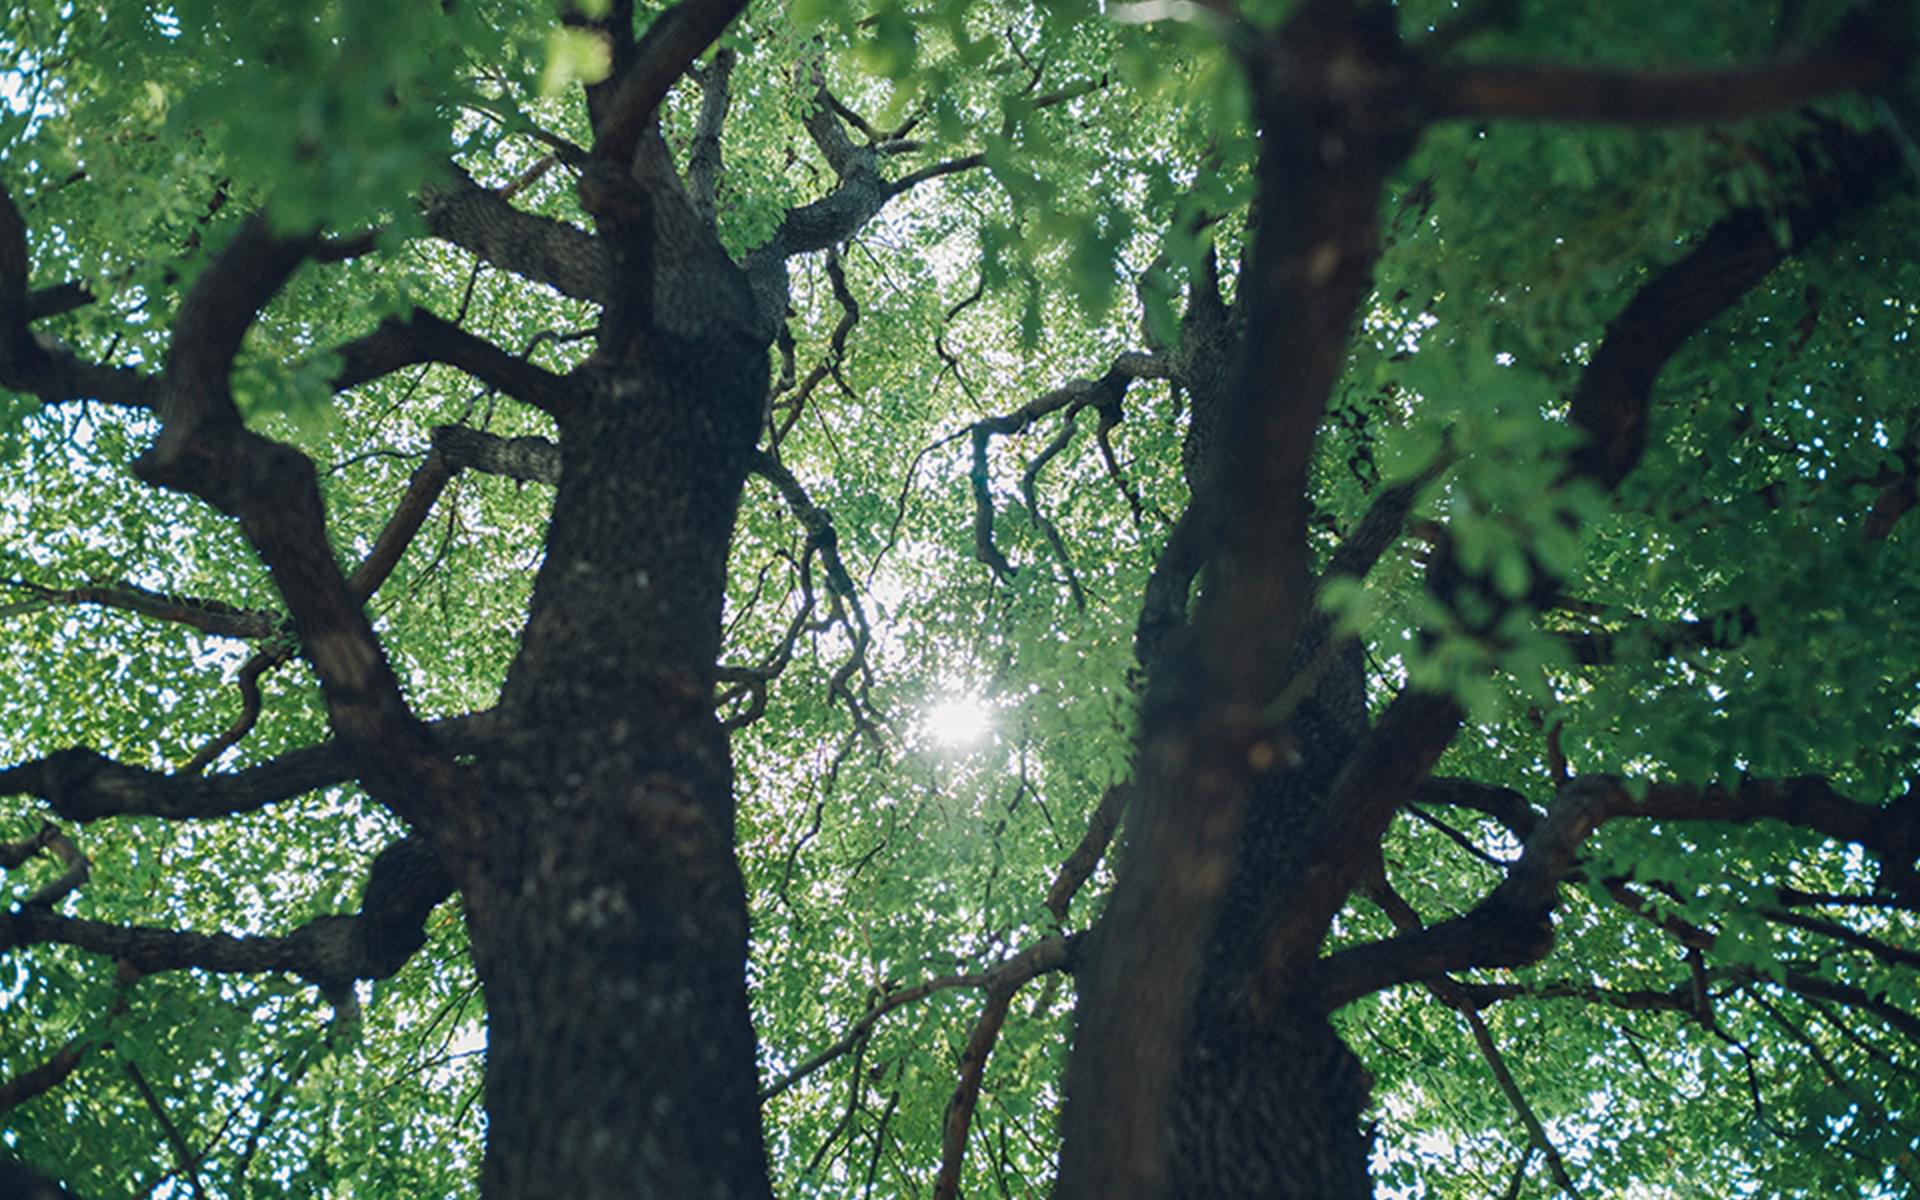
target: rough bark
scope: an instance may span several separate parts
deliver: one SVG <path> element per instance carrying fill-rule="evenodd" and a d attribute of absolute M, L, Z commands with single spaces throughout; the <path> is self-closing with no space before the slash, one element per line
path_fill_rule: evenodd
<path fill-rule="evenodd" d="M 490 1024 L 486 1100 L 492 1123 L 483 1187 L 488 1197 L 766 1196 L 767 1188 L 744 979 L 747 926 L 745 895 L 733 854 L 732 771 L 725 738 L 711 709 L 726 553 L 765 386 L 765 349 L 716 337 L 697 344 L 658 338 L 641 362 L 582 370 L 560 431 L 561 468 L 548 544 L 524 641 L 501 700 L 513 729 L 481 766 L 490 804 L 454 837 L 477 967 L 486 989 Z"/>
<path fill-rule="evenodd" d="M 1070 1085 L 1059 1196 L 1331 1197 L 1367 1195 L 1365 1144 L 1357 1123 L 1366 1092 L 1359 1064 L 1315 1015 L 1248 1011 L 1240 992 L 1261 922 L 1298 870 L 1295 850 L 1365 720 L 1356 663 L 1329 672 L 1284 726 L 1263 711 L 1316 658 L 1306 531 L 1307 463 L 1328 395 L 1343 367 L 1352 317 L 1372 278 L 1380 183 L 1413 143 L 1393 104 L 1403 54 L 1390 29 L 1329 6 L 1308 6 L 1282 33 L 1291 57 L 1250 63 L 1261 129 L 1259 222 L 1240 293 L 1245 332 L 1222 409 L 1201 423 L 1220 432 L 1190 458 L 1195 526 L 1206 556 L 1205 585 L 1191 627 L 1170 637 L 1151 677 L 1142 715 L 1138 823 L 1084 983 Z M 1364 62 L 1372 87 L 1340 96 L 1318 72 L 1298 67 L 1346 60 Z"/>

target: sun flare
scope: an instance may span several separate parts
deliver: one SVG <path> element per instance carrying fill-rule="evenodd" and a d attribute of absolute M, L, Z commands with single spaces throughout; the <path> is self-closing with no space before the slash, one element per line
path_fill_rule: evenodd
<path fill-rule="evenodd" d="M 936 742 L 949 747 L 962 747 L 977 744 L 986 736 L 992 726 L 991 709 L 977 697 L 958 695 L 940 700 L 928 708 L 924 721 L 927 732 Z"/>

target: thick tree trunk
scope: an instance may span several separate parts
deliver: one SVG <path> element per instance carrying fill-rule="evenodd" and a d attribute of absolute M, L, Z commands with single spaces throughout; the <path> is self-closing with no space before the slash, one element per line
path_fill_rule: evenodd
<path fill-rule="evenodd" d="M 1304 843 L 1337 777 L 1367 730 L 1364 661 L 1356 644 L 1339 656 L 1287 724 L 1288 758 L 1255 778 L 1240 831 L 1237 859 L 1207 951 L 1171 1111 L 1169 1193 L 1184 1200 L 1356 1200 L 1369 1196 L 1368 1141 L 1359 1122 L 1371 1086 L 1365 1071 L 1321 1015 L 1283 1011 L 1256 1021 L 1248 1015 L 1246 983 L 1261 953 L 1261 933 L 1300 876 Z M 1323 626 L 1310 635 L 1289 671 L 1297 672 L 1311 659 L 1325 635 Z"/>
<path fill-rule="evenodd" d="M 1206 1018 L 1189 1045 L 1171 1112 L 1172 1140 L 1169 1194 L 1182 1200 L 1362 1200 L 1373 1195 L 1369 1171 L 1370 1140 L 1360 1124 L 1371 1086 L 1366 1071 L 1323 1018 L 1305 1013 L 1256 1025 L 1218 1013 Z"/>
<path fill-rule="evenodd" d="M 574 402 L 561 416 L 562 476 L 526 635 L 501 700 L 514 729 L 482 764 L 493 794 L 477 798 L 474 826 L 456 835 L 475 961 L 486 992 L 490 1025 L 486 1088 L 490 1135 L 482 1189 L 488 1198 L 766 1197 L 768 1189 L 745 980 L 748 909 L 733 849 L 732 763 L 711 706 L 727 548 L 765 388 L 765 350 L 723 340 L 685 343 L 660 336 L 636 363 L 582 368 Z"/>
<path fill-rule="evenodd" d="M 1242 334 L 1234 368 L 1212 414 L 1197 412 L 1187 459 L 1205 575 L 1189 624 L 1149 667 L 1129 846 L 1082 985 L 1064 1128 L 1059 1200 L 1160 1200 L 1167 1196 L 1351 1200 L 1371 1194 L 1359 1114 L 1367 1096 L 1366 1074 L 1321 1018 L 1252 994 L 1277 916 L 1306 891 L 1305 846 L 1365 725 L 1364 678 L 1353 655 L 1330 671 L 1277 737 L 1267 714 L 1327 634 L 1317 612 L 1307 525 L 1313 448 L 1379 253 L 1378 208 L 1383 182 L 1412 148 L 1412 61 L 1396 37 L 1391 10 L 1303 4 L 1273 38 L 1246 58 L 1261 130 L 1251 244 L 1234 298 Z M 1318 938 L 1286 966 L 1310 967 Z"/>

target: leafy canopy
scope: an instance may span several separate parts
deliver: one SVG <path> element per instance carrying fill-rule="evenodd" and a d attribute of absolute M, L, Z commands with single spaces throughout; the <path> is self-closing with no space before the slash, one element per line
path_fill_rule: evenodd
<path fill-rule="evenodd" d="M 809 130 L 824 87 L 900 177 L 944 163 L 834 250 L 797 256 L 768 423 L 782 462 L 833 530 L 839 577 L 776 479 L 750 481 L 731 549 L 720 711 L 734 729 L 739 853 L 753 913 L 751 987 L 779 1195 L 920 1194 L 941 1167 L 943 1122 L 990 968 L 1055 933 L 1086 930 L 1113 875 L 1104 863 L 1068 910 L 1044 902 L 1103 794 L 1131 776 L 1142 591 L 1187 499 L 1188 390 L 1148 372 L 1111 407 L 1037 402 L 1136 353 L 1172 354 L 1208 273 L 1235 298 L 1259 151 L 1246 78 L 1212 22 L 1206 5 L 755 4 L 702 63 L 734 55 L 716 205 L 721 243 L 743 256 L 836 179 Z M 1382 255 L 1314 452 L 1311 535 L 1324 562 L 1385 487 L 1424 479 L 1407 536 L 1367 578 L 1327 586 L 1321 602 L 1364 641 L 1375 708 L 1408 684 L 1458 696 L 1471 718 L 1438 769 L 1544 806 L 1571 772 L 1687 786 L 1816 775 L 1864 806 L 1894 802 L 1920 769 L 1920 611 L 1908 523 L 1873 524 L 1916 473 L 1914 199 L 1903 182 L 1767 277 L 1660 372 L 1644 460 L 1617 491 L 1564 483 L 1579 440 L 1567 402 L 1621 307 L 1732 210 L 1758 210 L 1779 230 L 1827 164 L 1803 149 L 1823 129 L 1918 129 L 1899 90 L 1739 121 L 1656 131 L 1467 119 L 1431 129 L 1381 198 Z M 582 88 L 608 71 L 597 41 L 533 3 L 244 5 L 184 2 L 10 4 L 0 44 L 0 174 L 24 221 L 34 284 L 76 283 L 91 297 L 34 325 L 95 361 L 157 369 L 183 294 L 258 209 L 281 231 L 320 229 L 354 252 L 297 274 L 245 336 L 233 386 L 248 423 L 313 457 L 340 562 L 367 557 L 438 426 L 547 437 L 549 419 L 444 364 L 418 365 L 336 393 L 337 347 L 416 304 L 558 373 L 592 348 L 593 308 L 431 235 L 421 197 L 452 187 L 449 162 L 527 211 L 585 225 L 568 151 L 591 140 Z M 1540 964 L 1457 976 L 1485 1004 L 1450 1007 L 1415 985 L 1363 997 L 1338 1018 L 1374 1077 L 1382 1195 L 1544 1194 L 1543 1139 L 1587 1195 L 1891 1195 L 1920 1185 L 1914 905 L 1887 899 L 1871 854 L 1782 821 L 1619 821 L 1596 833 L 1558 910 L 1556 949 Z M 363 1196 L 470 1195 L 479 1159 L 484 1017 L 456 905 L 441 907 L 408 967 L 361 990 L 354 1017 L 293 975 L 129 974 L 67 945 L 10 950 L 0 966 L 0 1079 L 19 1080 L 69 1046 L 87 1050 L 68 1081 L 0 1116 L 0 1142 L 86 1193 Z M 0 759 L 13 764 L 77 743 L 138 768 L 238 772 L 329 736 L 317 688 L 280 627 L 281 598 L 232 520 L 131 474 L 157 422 L 137 408 L 8 395 L 0 502 Z M 92 877 L 59 911 L 105 922 L 273 935 L 354 906 L 370 859 L 403 828 L 347 785 L 214 822 L 127 816 L 79 830 Z M 369 606 L 410 703 L 429 719 L 486 709 L 515 652 L 552 497 L 547 483 L 463 472 Z M 1845 4 L 1501 4 L 1461 42 L 1467 58 L 1700 67 L 1748 61 L 1831 35 Z M 1057 973 L 1021 989 L 997 1038 L 960 1180 L 970 1194 L 1032 1194 L 1052 1173 L 1075 989 Z M 1396 895 L 1434 922 L 1467 911 L 1506 875 L 1524 832 L 1487 814 L 1426 803 L 1395 820 L 1381 853 Z M 660 123 L 679 162 L 695 149 L 704 94 L 691 79 L 668 95 Z M 1440 538 L 1491 598 L 1446 604 L 1426 586 Z M 1392 935 L 1393 911 L 1356 896 L 1335 925 L 1334 948 Z M 1438 0 L 1407 0 L 1392 15 L 1412 43 L 1474 16 Z M 0 841 L 32 836 L 46 807 L 27 794 L 0 800 Z M 59 872 L 44 854 L 5 876 L 15 902 Z M 983 710 L 985 732 L 949 741 L 926 714 Z M 221 740 L 261 657 L 257 723 Z M 1242 4 L 1250 28 L 1276 28 L 1290 5 Z M 1847 906 L 1793 907 L 1791 897 L 1860 896 Z"/>

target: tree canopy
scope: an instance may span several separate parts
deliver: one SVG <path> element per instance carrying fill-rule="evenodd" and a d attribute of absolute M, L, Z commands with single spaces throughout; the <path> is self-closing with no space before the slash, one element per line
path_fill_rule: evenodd
<path fill-rule="evenodd" d="M 1890 1196 L 1920 1191 L 1920 416 L 1918 29 L 1910 0 L 1398 0 L 900 0 L 220 3 L 10 2 L 0 42 L 0 1197 L 63 1185 L 76 1197 L 1017 1196 L 1101 1197 Z"/>

